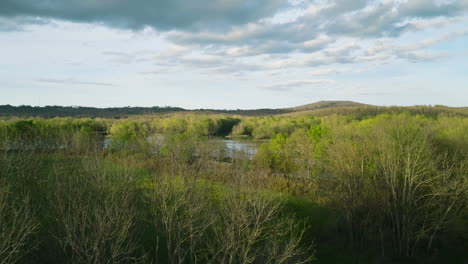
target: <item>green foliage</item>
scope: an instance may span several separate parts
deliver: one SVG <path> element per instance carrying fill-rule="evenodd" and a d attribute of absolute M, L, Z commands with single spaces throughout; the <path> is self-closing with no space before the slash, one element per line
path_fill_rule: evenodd
<path fill-rule="evenodd" d="M 147 124 L 142 122 L 125 120 L 126 121 L 119 121 L 113 124 L 110 129 L 110 134 L 112 138 L 109 148 L 112 150 L 117 150 L 140 151 L 145 152 L 149 151 L 150 147 L 149 143 L 148 138 L 150 134 Z"/>
<path fill-rule="evenodd" d="M 168 263 L 288 263 L 308 263 L 312 258 L 306 248 L 299 245 L 303 235 L 300 224 L 290 217 L 281 215 L 283 202 L 263 195 L 259 195 L 251 192 L 224 188 L 201 181 L 193 181 L 180 177 L 171 178 L 163 177 L 155 180 L 151 186 L 145 192 L 149 206 L 153 208 L 152 217 L 155 229 L 160 229 L 157 241 L 162 241 L 161 251 L 166 253 Z"/>
<path fill-rule="evenodd" d="M 427 117 L 403 115 L 384 115 L 358 123 L 352 123 L 335 132 L 327 154 L 327 172 L 334 177 L 323 181 L 323 189 L 330 191 L 330 197 L 343 212 L 350 226 L 350 239 L 355 241 L 363 240 L 380 241 L 382 249 L 390 248 L 399 255 L 412 255 L 423 241 L 429 249 L 435 236 L 448 223 L 449 219 L 457 219 L 465 206 L 468 189 L 466 172 L 461 172 L 465 167 L 466 160 L 451 161 L 446 158 L 446 154 L 433 143 L 438 134 L 433 129 L 436 121 Z M 452 164 L 447 167 L 447 162 Z"/>
<path fill-rule="evenodd" d="M 217 135 L 215 136 L 226 136 L 230 134 L 234 126 L 236 126 L 239 122 L 240 124 L 241 119 L 237 118 L 227 117 L 223 117 L 216 120 L 218 129 L 217 130 L 215 134 Z"/>
<path fill-rule="evenodd" d="M 53 119 L 12 120 L 0 122 L 0 146 L 4 149 L 16 150 L 25 149 L 33 150 L 38 149 L 42 150 L 49 149 L 59 149 L 63 148 L 74 149 L 96 148 L 99 144 L 100 139 L 106 130 L 106 126 L 103 122 L 86 119 L 55 118 Z"/>
<path fill-rule="evenodd" d="M 71 107 L 55 106 L 35 107 L 24 105 L 20 106 L 0 105 L 0 116 L 13 116 L 25 118 L 36 117 L 48 118 L 59 117 L 73 117 L 77 118 L 84 117 L 90 118 L 93 117 L 119 118 L 130 115 L 156 114 L 160 113 L 181 112 L 187 111 L 185 109 L 174 107 L 124 107 L 104 108 L 82 107 L 69 106 Z"/>
<path fill-rule="evenodd" d="M 161 152 L 162 156 L 169 159 L 175 164 L 179 165 L 192 163 L 195 159 L 197 154 L 197 148 L 204 139 L 198 136 L 187 131 L 188 132 L 170 135 L 167 135 L 164 141 L 164 146 Z"/>
<path fill-rule="evenodd" d="M 159 120 L 160 123 L 162 123 L 160 132 L 165 134 L 169 134 L 189 132 L 195 135 L 200 136 L 224 136 L 228 135 L 231 131 L 232 127 L 237 124 L 240 120 L 236 118 L 227 117 L 221 116 L 210 117 L 206 116 L 194 115 L 187 115 L 180 117 L 174 117 L 164 118 Z M 158 122 L 156 120 L 153 122 Z"/>
<path fill-rule="evenodd" d="M 238 118 L 217 115 L 185 114 L 181 115 L 153 116 L 122 120 L 107 120 L 60 118 L 48 119 L 12 119 L 0 121 L 0 222 L 9 224 L 0 226 L 0 262 L 43 263 L 297 263 L 310 260 L 316 254 L 319 262 L 386 263 L 399 262 L 402 256 L 411 263 L 437 263 L 448 252 L 458 252 L 454 256 L 466 257 L 463 246 L 467 244 L 468 194 L 468 119 L 461 116 L 389 112 L 380 115 L 278 116 Z M 209 138 L 228 134 L 265 140 L 252 160 L 247 156 L 233 156 L 227 160 L 221 144 Z M 101 148 L 104 134 L 112 138 L 109 149 Z M 15 254 L 2 255 L 11 245 L 18 246 Z"/>
<path fill-rule="evenodd" d="M 277 134 L 269 143 L 262 145 L 254 159 L 257 165 L 264 168 L 269 168 L 273 171 L 282 174 L 290 174 L 301 177 L 308 177 L 318 173 L 321 169 L 321 164 L 320 160 L 329 142 L 329 129 L 323 126 L 317 125 L 313 125 L 307 130 L 300 128 L 291 133 L 291 135 L 284 133 Z"/>
<path fill-rule="evenodd" d="M 320 122 L 312 116 L 285 117 L 272 116 L 268 117 L 264 117 L 248 118 L 244 119 L 237 125 L 233 129 L 231 135 L 234 136 L 251 136 L 255 139 L 268 139 L 272 138 L 278 134 L 283 133 L 289 134 L 293 133 L 296 129 L 303 128 L 307 128 L 314 124 L 318 124 Z"/>

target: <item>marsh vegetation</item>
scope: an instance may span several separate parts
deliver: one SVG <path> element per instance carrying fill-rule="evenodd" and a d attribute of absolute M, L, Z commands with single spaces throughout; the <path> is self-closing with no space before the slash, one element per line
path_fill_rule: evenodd
<path fill-rule="evenodd" d="M 353 263 L 461 263 L 468 258 L 468 143 L 468 118 L 459 115 L 407 113 L 382 113 L 371 115 L 335 114 L 320 116 L 302 114 L 253 117 L 188 113 L 115 119 L 58 118 L 46 119 L 7 118 L 0 123 L 0 263 Z M 241 138 L 251 149 L 245 151 L 222 141 L 225 136 Z M 109 138 L 108 147 L 104 147 L 104 137 Z"/>

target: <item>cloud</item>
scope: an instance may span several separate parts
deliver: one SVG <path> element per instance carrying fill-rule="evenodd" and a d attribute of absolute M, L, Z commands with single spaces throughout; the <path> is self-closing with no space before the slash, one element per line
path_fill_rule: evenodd
<path fill-rule="evenodd" d="M 22 30 L 22 25 L 64 20 L 69 21 L 102 24 L 112 28 L 123 28 L 162 39 L 166 49 L 136 52 L 129 50 L 108 50 L 100 53 L 108 58 L 109 62 L 125 64 L 148 62 L 159 68 L 175 69 L 206 70 L 218 73 L 237 75 L 260 71 L 276 71 L 291 68 L 304 68 L 327 67 L 337 70 L 340 64 L 356 64 L 363 63 L 382 64 L 394 60 L 417 62 L 437 60 L 451 55 L 447 51 L 431 49 L 434 45 L 467 34 L 465 29 L 423 40 L 416 40 L 405 44 L 400 41 L 400 37 L 419 31 L 445 27 L 455 23 L 467 22 L 468 0 L 462 0 L 317 0 L 271 0 L 267 1 L 251 0 L 106 0 L 2 0 L 0 4 L 0 31 Z M 336 74 L 353 71 L 334 70 L 322 71 L 312 71 L 311 75 Z"/>
<path fill-rule="evenodd" d="M 404 33 L 423 30 L 467 21 L 468 0 L 303 0 L 271 0 L 267 1 L 253 0 L 194 0 L 190 1 L 176 0 L 49 0 L 45 1 L 29 0 L 2 0 L 0 4 L 0 30 L 7 31 L 19 30 L 23 23 L 46 23 L 47 19 L 103 24 L 109 27 L 137 30 L 152 28 L 163 38 L 170 42 L 170 48 L 161 52 L 142 55 L 119 51 L 107 51 L 102 54 L 111 57 L 112 62 L 127 64 L 144 60 L 156 59 L 174 65 L 185 62 L 191 65 L 196 64 L 213 67 L 210 61 L 186 57 L 194 50 L 202 51 L 206 56 L 218 56 L 222 58 L 221 63 L 232 63 L 232 58 L 239 58 L 272 55 L 306 54 L 305 60 L 300 62 L 273 59 L 265 62 L 276 67 L 317 66 L 338 63 L 348 63 L 385 60 L 392 57 L 408 58 L 415 50 L 405 52 L 390 48 L 396 53 L 381 52 L 366 52 L 364 47 L 346 45 L 348 49 L 339 49 L 343 38 L 352 41 L 378 40 L 382 38 L 397 38 Z"/>
<path fill-rule="evenodd" d="M 159 69 L 157 70 L 153 70 L 143 71 L 137 72 L 138 74 L 145 75 L 160 75 L 168 72 L 166 71 L 168 70 Z"/>
<path fill-rule="evenodd" d="M 402 53 L 398 55 L 400 58 L 405 59 L 409 61 L 414 62 L 432 61 L 441 59 L 445 58 L 451 54 L 443 51 L 439 52 L 433 51 L 428 51 L 422 50 L 424 51 L 414 51 L 410 52 Z"/>
<path fill-rule="evenodd" d="M 342 68 L 327 68 L 323 69 L 319 69 L 311 71 L 310 74 L 313 75 L 317 76 L 324 75 L 328 75 L 335 74 L 335 75 L 343 73 L 358 73 L 362 71 L 363 70 L 358 69 Z"/>
<path fill-rule="evenodd" d="M 412 43 L 411 44 L 400 47 L 399 49 L 403 51 L 408 50 L 416 50 L 429 47 L 437 44 L 441 42 L 447 41 L 452 39 L 466 35 L 468 35 L 468 27 L 465 28 L 465 29 L 449 32 L 427 39 L 426 39 Z"/>
<path fill-rule="evenodd" d="M 432 24 L 434 19 L 440 24 L 447 22 L 457 16 L 463 16 L 468 10 L 468 1 L 464 0 L 456 1 L 412 0 L 385 0 L 363 1 L 334 0 L 336 1 L 316 1 L 308 9 L 320 9 L 320 12 L 306 13 L 303 20 L 315 28 L 319 28 L 330 35 L 365 37 L 398 36 L 402 33 L 411 30 L 421 29 L 423 23 Z M 419 28 L 410 22 L 412 21 L 419 21 Z M 440 20 L 447 20 L 443 22 Z"/>
<path fill-rule="evenodd" d="M 103 82 L 98 82 L 80 81 L 72 79 L 60 79 L 44 78 L 40 78 L 35 81 L 42 83 L 54 84 L 67 85 L 75 85 L 94 86 L 101 86 L 112 87 L 116 86 L 115 84 Z"/>
<path fill-rule="evenodd" d="M 125 52 L 115 51 L 104 51 L 100 54 L 111 57 L 110 61 L 113 62 L 127 64 L 129 64 L 137 60 L 137 56 L 134 54 L 129 53 Z"/>
<path fill-rule="evenodd" d="M 212 50 L 219 54 L 223 54 L 229 56 L 252 56 L 264 54 L 286 54 L 292 52 L 312 52 L 324 48 L 335 40 L 325 34 L 309 32 L 304 32 L 304 25 L 295 23 L 277 24 L 273 24 L 265 22 L 258 22 L 234 27 L 230 30 L 225 32 L 190 32 L 178 31 L 167 33 L 167 39 L 172 42 L 184 46 L 191 45 L 210 46 Z"/>
<path fill-rule="evenodd" d="M 327 79 L 324 79 L 320 80 L 292 80 L 287 82 L 281 83 L 272 84 L 264 86 L 261 88 L 273 91 L 290 91 L 298 87 L 300 87 L 310 85 L 327 84 L 332 83 L 335 81 L 333 80 Z"/>
<path fill-rule="evenodd" d="M 438 60 L 451 56 L 451 53 L 443 50 L 433 50 L 432 47 L 438 44 L 468 34 L 468 29 L 462 29 L 437 35 L 425 39 L 403 43 L 399 39 L 391 38 L 365 39 L 361 41 L 351 37 L 337 39 L 332 41 L 327 37 L 317 38 L 328 43 L 312 52 L 292 52 L 284 54 L 271 53 L 263 54 L 255 54 L 252 49 L 259 51 L 259 47 L 252 47 L 247 45 L 221 49 L 212 48 L 198 49 L 186 49 L 175 56 L 157 56 L 155 64 L 159 66 L 168 68 L 172 67 L 177 68 L 181 67 L 194 70 L 208 70 L 228 75 L 247 74 L 260 71 L 273 73 L 279 70 L 290 69 L 312 68 L 330 66 L 332 68 L 310 71 L 311 75 L 321 75 L 347 73 L 357 73 L 363 70 L 359 68 L 341 68 L 336 66 L 342 64 L 355 64 L 370 63 L 374 66 L 388 63 L 397 60 L 404 60 L 412 62 L 424 62 Z M 321 42 L 317 40 L 314 44 Z"/>
<path fill-rule="evenodd" d="M 190 45 L 209 46 L 208 52 L 233 57 L 255 56 L 265 54 L 281 54 L 302 53 L 309 54 L 319 51 L 326 51 L 329 47 L 340 39 L 347 38 L 362 40 L 374 40 L 382 38 L 397 38 L 407 32 L 419 31 L 436 27 L 441 27 L 467 20 L 468 1 L 416 0 L 376 0 L 372 1 L 324 0 L 316 1 L 303 1 L 299 4 L 303 11 L 280 10 L 276 17 L 286 13 L 289 17 L 278 22 L 275 18 L 261 20 L 245 24 L 235 25 L 229 30 L 221 32 L 216 32 L 208 30 L 194 32 L 184 31 L 173 31 L 167 34 L 167 39 L 182 46 Z M 333 55 L 329 54 L 310 64 L 314 66 L 335 62 L 348 63 L 353 62 L 351 57 L 345 58 L 337 54 L 340 59 L 332 59 Z M 369 55 L 365 58 L 360 58 L 363 61 L 376 59 L 383 56 Z"/>
<path fill-rule="evenodd" d="M 157 56 L 159 58 L 168 58 L 182 55 L 191 51 L 192 49 L 189 47 L 187 46 L 173 45 L 172 46 L 163 51 L 158 53 Z"/>
<path fill-rule="evenodd" d="M 438 28 L 443 27 L 452 23 L 463 22 L 468 22 L 468 17 L 445 17 L 441 16 L 439 17 L 431 18 L 427 19 L 421 18 L 420 17 L 408 19 L 399 24 L 398 27 L 405 28 L 408 30 L 422 30 L 430 28 Z"/>
<path fill-rule="evenodd" d="M 17 17 L 13 18 L 7 17 L 2 17 L 0 13 L 0 32 L 8 32 L 23 31 L 24 29 L 23 25 L 27 24 L 31 24 L 42 25 L 46 24 L 49 22 L 47 20 L 35 17 Z"/>
<path fill-rule="evenodd" d="M 227 28 L 233 25 L 249 23 L 274 14 L 279 10 L 290 4 L 284 0 L 271 0 L 267 1 L 247 0 L 195 0 L 189 1 L 179 0 L 75 0 L 1 0 L 0 5 L 0 16 L 9 17 L 36 17 L 58 19 L 76 22 L 101 23 L 111 27 L 133 29 L 137 30 L 150 27 L 160 30 L 189 29 L 193 30 L 211 28 L 217 30 Z"/>
<path fill-rule="evenodd" d="M 359 87 L 353 87 L 352 89 L 344 90 L 341 91 L 341 93 L 351 95 L 367 96 L 372 95 L 394 95 L 399 93 L 396 91 L 385 90 L 385 91 L 378 90 L 372 89 L 366 89 Z"/>
<path fill-rule="evenodd" d="M 0 17 L 14 22 L 0 22 L 1 27 L 13 30 L 23 23 L 44 23 L 45 19 L 57 19 L 75 22 L 98 23 L 111 27 L 138 30 L 150 27 L 162 32 L 171 32 L 168 38 L 177 43 L 189 43 L 227 45 L 241 42 L 253 44 L 265 40 L 271 40 L 288 47 L 280 41 L 297 44 L 315 40 L 319 35 L 334 36 L 358 36 L 363 37 L 396 36 L 408 30 L 419 30 L 423 28 L 443 25 L 459 19 L 468 11 L 468 1 L 464 0 L 453 1 L 441 0 L 329 0 L 304 1 L 272 0 L 267 1 L 251 0 L 195 0 L 189 1 L 177 0 L 49 0 L 1 0 L 0 5 Z"/>
<path fill-rule="evenodd" d="M 131 52 L 121 51 L 102 51 L 101 54 L 110 58 L 109 61 L 111 62 L 123 64 L 129 64 L 137 62 L 146 62 L 154 60 L 156 52 L 155 52 L 151 50 L 142 50 L 138 51 Z"/>

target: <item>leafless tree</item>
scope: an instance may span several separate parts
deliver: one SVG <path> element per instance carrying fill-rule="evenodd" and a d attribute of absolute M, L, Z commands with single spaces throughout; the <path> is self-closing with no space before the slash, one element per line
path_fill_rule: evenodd
<path fill-rule="evenodd" d="M 147 190 L 147 200 L 151 215 L 151 222 L 155 228 L 162 231 L 163 236 L 157 238 L 157 241 L 165 241 L 165 248 L 170 263 L 197 263 L 201 256 L 201 252 L 207 230 L 212 226 L 214 219 L 207 215 L 213 210 L 210 208 L 209 193 L 201 187 L 196 186 L 195 182 L 188 182 L 184 179 L 180 177 L 162 177 L 160 178 L 155 178 L 151 185 Z M 155 249 L 159 251 L 160 247 Z M 159 247 L 159 244 L 155 246 Z"/>
<path fill-rule="evenodd" d="M 301 224 L 291 218 L 279 215 L 282 207 L 281 203 L 270 198 L 255 196 L 247 192 L 233 192 L 225 195 L 219 202 L 219 209 L 217 221 L 213 226 L 213 231 L 212 238 L 208 240 L 209 256 L 208 263 L 304 263 L 311 262 L 314 258 L 310 248 L 304 248 L 300 244 L 305 229 Z"/>
<path fill-rule="evenodd" d="M 55 230 L 53 234 L 59 243 L 70 262 L 75 263 L 135 263 L 143 260 L 136 255 L 137 247 L 134 236 L 134 232 L 136 212 L 134 206 L 134 194 L 132 180 L 133 175 L 129 169 L 122 169 L 112 171 L 112 167 L 107 166 L 96 158 L 85 158 L 80 165 L 85 169 L 78 169 L 72 173 L 68 171 L 61 173 L 60 168 L 56 168 L 49 200 L 55 215 Z"/>
<path fill-rule="evenodd" d="M 15 201 L 12 198 L 13 195 L 8 185 L 2 181 L 0 188 L 0 264 L 6 264 L 17 263 L 18 260 L 33 248 L 33 243 L 28 243 L 30 238 L 38 230 L 38 224 L 31 212 L 29 200 L 26 196 L 19 200 L 21 201 Z"/>

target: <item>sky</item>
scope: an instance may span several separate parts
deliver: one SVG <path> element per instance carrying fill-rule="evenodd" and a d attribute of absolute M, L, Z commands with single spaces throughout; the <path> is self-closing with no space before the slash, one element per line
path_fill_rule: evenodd
<path fill-rule="evenodd" d="M 49 105 L 106 107 L 127 106 L 175 106 L 187 108 L 244 109 L 292 107 L 324 100 L 348 100 L 376 105 L 429 105 L 468 106 L 468 0 L 379 0 L 373 1 L 351 0 L 29 0 L 0 0 L 0 104 L 42 106 Z"/>

